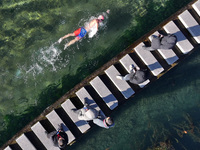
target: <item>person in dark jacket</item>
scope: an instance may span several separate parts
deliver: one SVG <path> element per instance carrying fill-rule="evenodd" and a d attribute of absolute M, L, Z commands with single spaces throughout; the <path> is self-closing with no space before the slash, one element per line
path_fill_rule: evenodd
<path fill-rule="evenodd" d="M 147 71 L 140 70 L 140 69 L 139 67 L 135 67 L 132 65 L 130 65 L 129 68 L 130 73 L 124 76 L 119 75 L 115 77 L 118 79 L 125 80 L 125 81 L 129 81 L 134 84 L 138 84 L 142 83 L 147 80 L 148 76 L 148 75 Z"/>
<path fill-rule="evenodd" d="M 166 49 L 171 49 L 175 46 L 177 41 L 177 37 L 173 34 L 163 35 L 159 34 L 158 36 L 152 35 L 152 39 L 153 37 L 152 42 L 150 47 L 148 47 L 144 46 L 144 49 L 147 50 L 152 51 L 158 49 L 163 49 L 168 50 Z"/>
<path fill-rule="evenodd" d="M 55 146 L 60 148 L 63 149 L 67 146 L 68 138 L 67 134 L 63 131 L 62 124 L 57 125 L 59 126 L 58 130 L 57 131 L 49 132 L 51 133 L 46 133 L 48 138 L 51 139 L 54 145 Z"/>

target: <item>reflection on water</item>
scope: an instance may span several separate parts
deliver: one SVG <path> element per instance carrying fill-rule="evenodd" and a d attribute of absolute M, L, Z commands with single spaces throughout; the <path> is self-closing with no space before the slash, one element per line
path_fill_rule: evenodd
<path fill-rule="evenodd" d="M 143 35 L 163 20 L 183 6 L 191 0 L 177 0 L 176 2 L 171 0 L 155 0 L 151 1 L 141 0 L 135 0 L 131 1 L 127 0 L 112 0 L 108 1 L 104 0 L 97 1 L 59 0 L 31 0 L 27 1 L 19 0 L 0 0 L 0 19 L 2 22 L 0 28 L 0 59 L 0 81 L 1 85 L 0 96 L 0 143 L 2 144 L 29 122 L 44 110 L 48 106 L 54 102 L 74 86 L 95 70 L 112 58 L 121 51 L 128 46 L 135 40 Z M 65 41 L 61 44 L 56 43 L 60 37 L 72 32 L 81 26 L 93 16 L 98 16 L 100 12 L 105 12 L 108 8 L 111 10 L 108 21 L 102 28 L 97 35 L 90 39 L 87 37 L 64 51 L 64 44 L 69 41 Z M 131 129 L 131 124 L 126 124 L 127 132 Z M 138 126 L 136 122 L 133 127 Z M 119 143 L 124 143 L 122 139 Z M 145 116 L 141 116 L 143 119 Z"/>

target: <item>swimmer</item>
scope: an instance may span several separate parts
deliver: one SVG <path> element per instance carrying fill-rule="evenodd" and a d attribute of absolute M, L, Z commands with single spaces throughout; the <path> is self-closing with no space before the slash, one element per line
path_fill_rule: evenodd
<path fill-rule="evenodd" d="M 69 46 L 80 40 L 82 38 L 89 32 L 91 32 L 89 31 L 93 29 L 97 31 L 98 31 L 99 23 L 102 23 L 100 22 L 104 21 L 104 15 L 99 15 L 98 18 L 91 20 L 88 25 L 80 28 L 76 30 L 72 33 L 70 33 L 62 37 L 58 40 L 58 43 L 61 43 L 63 39 L 67 38 L 71 36 L 76 36 L 75 38 L 66 44 L 65 45 L 64 50 Z M 110 12 L 110 10 L 109 10 L 106 11 L 108 15 Z"/>

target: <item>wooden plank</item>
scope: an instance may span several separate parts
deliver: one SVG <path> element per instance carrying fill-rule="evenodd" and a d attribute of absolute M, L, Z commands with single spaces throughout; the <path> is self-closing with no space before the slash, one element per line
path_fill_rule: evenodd
<path fill-rule="evenodd" d="M 40 122 L 38 122 L 30 128 L 32 129 L 32 130 L 41 142 L 45 147 L 46 148 L 49 150 L 60 150 L 59 147 L 56 147 L 54 146 L 52 141 L 50 140 L 52 139 L 47 138 L 47 136 L 45 132 L 46 131 L 43 126 L 42 126 Z"/>
<path fill-rule="evenodd" d="M 90 82 L 90 83 L 92 86 L 97 92 L 107 105 L 112 111 L 115 107 L 119 106 L 118 105 L 118 102 L 116 98 L 114 96 L 106 86 L 101 80 L 98 76 L 96 77 L 91 81 Z"/>
<path fill-rule="evenodd" d="M 117 88 L 122 94 L 126 99 L 127 99 L 132 96 L 135 92 L 134 91 L 125 80 L 120 80 L 116 78 L 117 75 L 121 75 L 120 74 L 116 68 L 112 65 L 113 66 L 110 66 L 107 70 L 106 68 L 105 72 L 107 75 L 111 80 Z"/>
<path fill-rule="evenodd" d="M 126 71 L 130 73 L 129 67 L 130 65 L 134 65 L 135 67 L 139 67 L 129 55 L 130 54 L 126 54 L 124 57 L 119 60 L 120 62 L 126 70 Z M 147 85 L 150 81 L 148 78 L 147 80 L 142 83 L 138 84 L 140 87 L 141 88 L 142 88 Z"/>
<path fill-rule="evenodd" d="M 145 45 L 142 43 L 141 43 L 133 49 L 135 49 L 135 51 L 142 60 L 147 66 L 151 71 L 154 76 L 155 76 L 159 75 L 163 70 L 164 72 L 164 69 L 160 64 L 151 53 L 150 51 L 144 50 L 143 46 Z"/>
<path fill-rule="evenodd" d="M 76 109 L 76 108 L 73 104 L 70 99 L 68 99 L 62 104 L 61 105 L 62 107 L 66 112 L 71 119 L 82 133 L 85 133 L 89 128 L 90 130 L 90 125 L 86 122 L 88 121 L 80 120 L 78 118 L 78 114 L 71 110 L 72 109 Z"/>
<path fill-rule="evenodd" d="M 187 29 L 193 37 L 197 42 L 198 43 L 200 43 L 200 27 L 198 23 L 197 22 L 189 12 L 190 11 L 186 10 L 178 16 L 179 19 Z"/>
<path fill-rule="evenodd" d="M 177 41 L 176 45 L 180 50 L 183 54 L 186 54 L 191 51 L 194 47 L 192 45 L 183 34 L 175 24 L 173 21 L 171 21 L 163 27 L 166 32 L 170 34 L 175 34 L 177 38 Z"/>
<path fill-rule="evenodd" d="M 160 54 L 170 66 L 172 64 L 175 62 L 179 59 L 177 55 L 176 55 L 172 49 L 165 50 L 163 49 L 157 49 Z M 156 31 L 156 32 L 151 35 L 158 35 L 159 35 L 158 31 Z M 152 37 L 152 36 L 149 37 L 149 38 L 151 42 L 153 38 Z"/>
<path fill-rule="evenodd" d="M 62 122 L 63 126 L 62 125 L 63 129 L 67 135 L 68 137 L 68 144 L 75 140 L 75 137 L 74 136 L 65 124 L 58 115 L 55 111 L 54 109 L 52 112 L 51 112 L 47 115 L 46 116 L 47 118 L 56 130 L 58 129 L 58 124 L 61 124 Z"/>
<path fill-rule="evenodd" d="M 200 1 L 198 0 L 199 1 L 195 2 L 192 6 L 199 16 L 200 16 Z"/>
<path fill-rule="evenodd" d="M 23 134 L 18 138 L 17 139 L 16 141 L 20 147 L 24 150 L 36 150 L 36 149 L 26 136 Z"/>

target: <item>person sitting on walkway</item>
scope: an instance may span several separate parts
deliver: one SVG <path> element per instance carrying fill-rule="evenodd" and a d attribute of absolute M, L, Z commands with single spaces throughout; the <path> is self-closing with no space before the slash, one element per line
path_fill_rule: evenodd
<path fill-rule="evenodd" d="M 98 117 L 99 112 L 95 109 L 90 106 L 84 101 L 84 107 L 78 110 L 74 109 L 71 110 L 78 114 L 78 119 L 81 120 L 89 121 L 94 119 Z"/>
<path fill-rule="evenodd" d="M 142 69 L 141 71 L 139 67 L 135 67 L 132 65 L 130 65 L 129 68 L 130 73 L 124 76 L 119 75 L 115 77 L 118 79 L 122 80 L 129 81 L 134 84 L 138 84 L 142 83 L 148 79 L 148 73 L 145 69 L 144 72 Z"/>
<path fill-rule="evenodd" d="M 81 120 L 89 121 L 93 120 L 93 123 L 101 127 L 109 129 L 108 128 L 115 126 L 114 125 L 114 123 L 112 118 L 110 117 L 106 117 L 102 111 L 98 111 L 90 106 L 86 103 L 86 97 L 84 100 L 84 107 L 78 110 L 74 109 L 71 110 L 78 114 L 78 119 Z"/>
<path fill-rule="evenodd" d="M 96 32 L 94 33 L 95 35 L 98 30 L 99 24 L 99 22 L 100 24 L 103 20 L 104 22 L 105 14 L 104 12 L 103 14 L 98 16 L 98 18 L 95 18 L 88 23 L 87 22 L 86 26 L 79 28 L 72 33 L 70 33 L 62 37 L 58 40 L 58 43 L 61 43 L 62 40 L 71 36 L 76 36 L 76 37 L 65 45 L 64 49 L 65 49 L 69 46 L 73 44 L 81 39 L 89 32 L 91 32 L 91 30 L 93 30 Z M 110 10 L 105 11 L 107 12 L 108 15 L 110 11 Z"/>
<path fill-rule="evenodd" d="M 171 49 L 175 46 L 177 41 L 177 37 L 173 34 L 163 35 L 159 34 L 158 36 L 152 35 L 152 42 L 150 47 L 148 47 L 144 46 L 144 49 L 150 51 L 152 51 L 158 49 L 165 49 L 163 50 Z"/>
<path fill-rule="evenodd" d="M 54 145 L 55 146 L 61 148 L 65 148 L 67 146 L 68 138 L 67 134 L 64 132 L 62 126 L 64 124 L 60 124 L 58 125 L 58 129 L 59 130 L 55 131 L 49 133 L 45 132 L 47 135 L 47 137 L 51 139 Z"/>
<path fill-rule="evenodd" d="M 97 118 L 93 119 L 93 123 L 103 128 L 110 129 L 108 128 L 114 127 L 114 122 L 112 118 L 110 117 L 106 117 L 103 113 L 101 110 Z"/>

